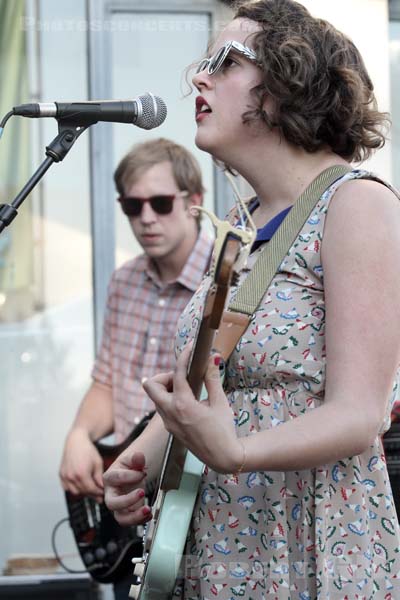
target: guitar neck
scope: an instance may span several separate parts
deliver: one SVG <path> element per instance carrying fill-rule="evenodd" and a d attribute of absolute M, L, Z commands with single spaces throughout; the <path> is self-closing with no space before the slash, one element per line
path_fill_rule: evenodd
<path fill-rule="evenodd" d="M 240 240 L 236 238 L 227 239 L 224 249 L 224 261 L 219 261 L 215 268 L 218 275 L 208 291 L 201 322 L 195 342 L 187 376 L 188 382 L 196 399 L 199 400 L 202 392 L 203 382 L 215 336 L 220 324 L 231 280 L 232 268 L 240 248 Z M 161 490 L 166 491 L 179 488 L 187 450 L 182 443 L 171 435 L 169 441 L 166 453 L 159 486 Z"/>
<path fill-rule="evenodd" d="M 164 466 L 164 470 L 162 474 L 159 487 L 162 491 L 166 492 L 174 489 L 178 489 L 180 484 L 187 450 L 185 446 L 176 438 L 170 434 L 166 454 L 167 461 Z"/>
<path fill-rule="evenodd" d="M 211 329 L 209 321 L 210 317 L 208 316 L 203 318 L 199 331 L 187 378 L 190 386 L 195 397 L 199 399 L 201 394 L 202 384 L 207 367 L 208 359 L 212 346 L 215 335 L 215 330 Z M 179 488 L 181 478 L 187 450 L 183 444 L 174 436 L 170 435 L 168 443 L 164 467 L 160 483 L 160 488 L 165 492 L 170 490 Z"/>

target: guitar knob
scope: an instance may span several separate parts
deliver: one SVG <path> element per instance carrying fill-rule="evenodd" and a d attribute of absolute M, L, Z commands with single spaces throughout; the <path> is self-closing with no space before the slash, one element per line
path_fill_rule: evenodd
<path fill-rule="evenodd" d="M 118 546 L 116 542 L 112 541 L 111 541 L 107 543 L 106 548 L 108 554 L 112 554 L 116 552 L 118 550 Z"/>
<path fill-rule="evenodd" d="M 85 564 L 85 565 L 89 565 L 93 563 L 95 559 L 93 553 L 89 552 L 86 552 L 83 556 L 83 560 Z"/>
<path fill-rule="evenodd" d="M 136 564 L 134 570 L 134 575 L 137 577 L 142 578 L 144 573 L 145 566 L 143 562 Z"/>
<path fill-rule="evenodd" d="M 129 597 L 135 599 L 133 600 L 138 600 L 141 586 L 139 585 L 131 585 L 129 593 Z"/>
<path fill-rule="evenodd" d="M 95 552 L 95 555 L 98 560 L 102 560 L 106 557 L 107 553 L 105 549 L 101 547 L 99 548 L 97 548 Z"/>
<path fill-rule="evenodd" d="M 143 538 L 144 534 L 144 527 L 142 525 L 138 525 L 136 528 L 136 533 L 137 537 L 142 538 Z"/>

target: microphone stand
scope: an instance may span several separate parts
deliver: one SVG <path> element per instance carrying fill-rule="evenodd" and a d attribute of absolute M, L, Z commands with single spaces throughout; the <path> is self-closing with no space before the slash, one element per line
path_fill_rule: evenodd
<path fill-rule="evenodd" d="M 91 125 L 98 121 L 94 121 L 78 127 L 76 123 L 60 120 L 58 123 L 58 134 L 50 144 L 46 148 L 46 158 L 18 194 L 11 204 L 0 204 L 0 232 L 14 220 L 18 213 L 16 209 L 18 208 L 41 179 L 53 163 L 62 161 L 65 157 L 79 136 Z"/>

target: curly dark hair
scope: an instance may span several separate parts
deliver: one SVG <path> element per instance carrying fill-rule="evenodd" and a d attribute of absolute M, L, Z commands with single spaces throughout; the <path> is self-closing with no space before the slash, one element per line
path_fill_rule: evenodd
<path fill-rule="evenodd" d="M 235 18 L 246 18 L 258 23 L 263 30 L 251 37 L 263 74 L 263 82 L 251 91 L 257 98 L 258 108 L 247 112 L 243 115 L 245 123 L 261 119 L 271 128 L 277 127 L 286 140 L 312 153 L 327 145 L 336 153 L 347 160 L 359 162 L 369 157 L 372 152 L 385 144 L 384 132 L 389 124 L 388 114 L 378 111 L 373 85 L 361 56 L 353 42 L 327 21 L 313 17 L 304 6 L 293 0 L 256 0 L 244 2 L 237 2 Z M 267 96 L 273 99 L 275 108 L 272 114 L 267 114 L 262 107 Z"/>

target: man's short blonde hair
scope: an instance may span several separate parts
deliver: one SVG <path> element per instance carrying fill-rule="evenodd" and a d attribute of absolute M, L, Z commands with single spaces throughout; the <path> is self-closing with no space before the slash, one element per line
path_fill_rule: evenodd
<path fill-rule="evenodd" d="M 195 157 L 184 147 L 172 141 L 165 138 L 159 138 L 142 143 L 136 144 L 120 162 L 115 171 L 114 176 L 115 185 L 119 194 L 123 196 L 128 188 L 132 186 L 143 173 L 150 168 L 162 162 L 170 162 L 175 180 L 179 189 L 188 191 L 189 195 L 196 194 L 203 195 L 204 191 L 201 172 L 199 165 Z"/>

